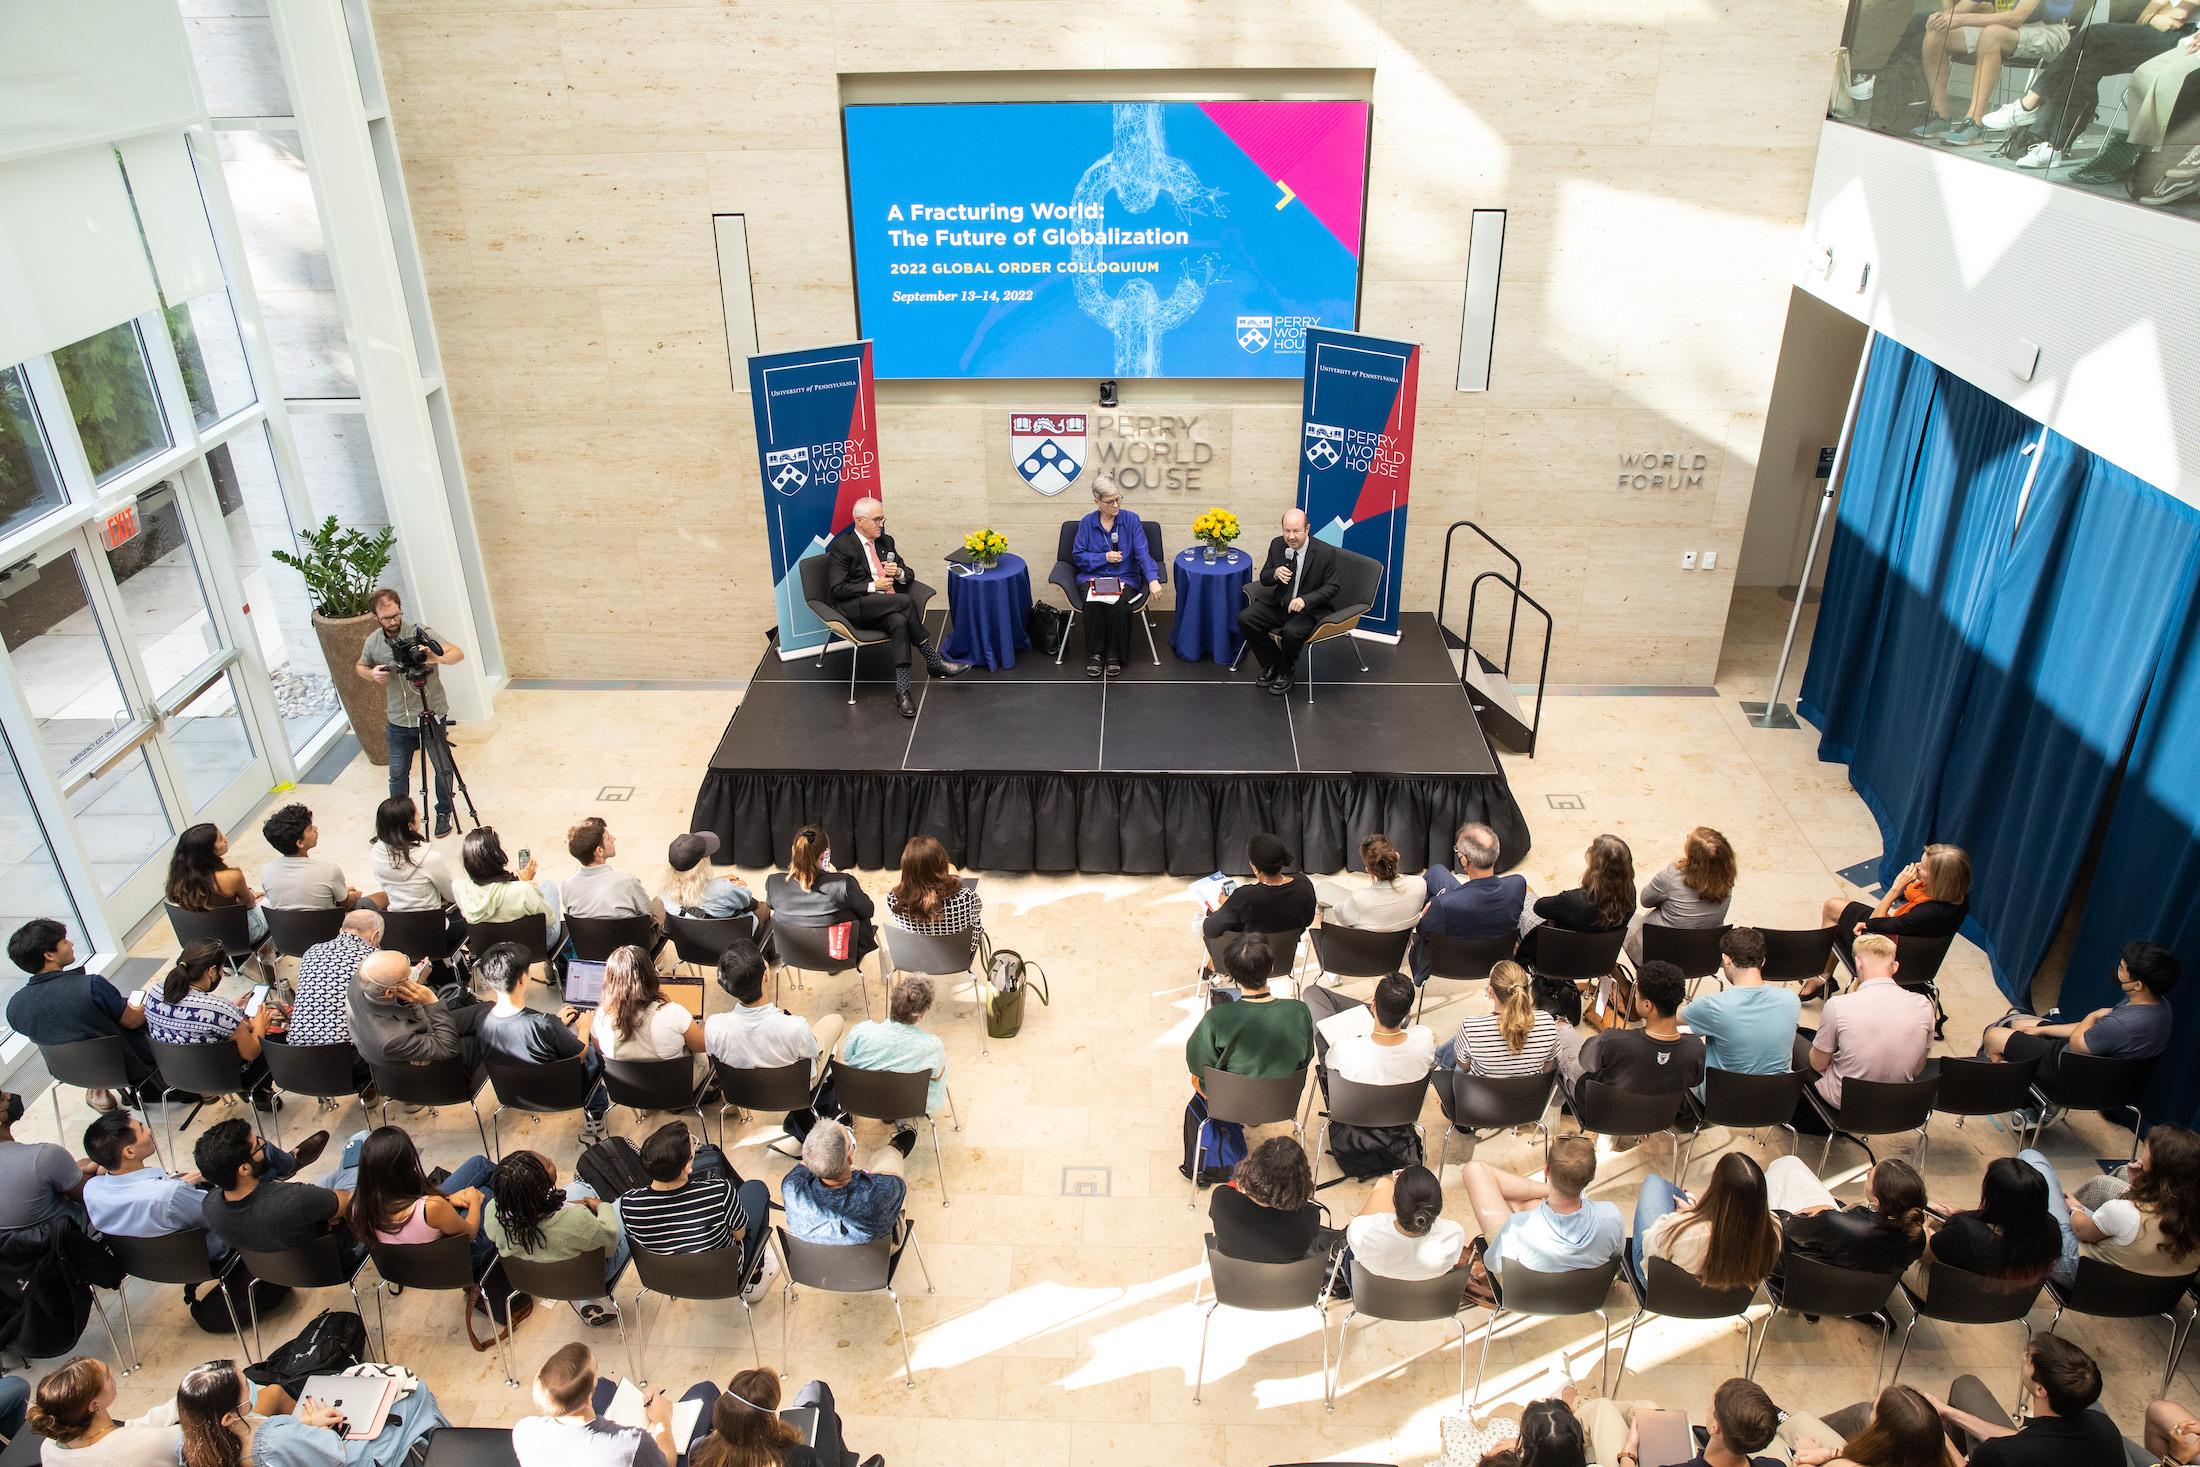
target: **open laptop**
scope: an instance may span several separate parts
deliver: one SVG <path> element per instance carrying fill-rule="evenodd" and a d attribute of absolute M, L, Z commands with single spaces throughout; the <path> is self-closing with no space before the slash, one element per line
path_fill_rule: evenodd
<path fill-rule="evenodd" d="M 605 974 L 605 963 L 573 960 L 568 962 L 563 993 L 564 1002 L 586 1010 L 599 1007 Z"/>

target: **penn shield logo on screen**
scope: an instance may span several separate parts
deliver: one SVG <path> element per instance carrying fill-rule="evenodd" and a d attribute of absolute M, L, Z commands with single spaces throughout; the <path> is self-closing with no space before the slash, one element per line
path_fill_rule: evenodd
<path fill-rule="evenodd" d="M 1013 413 L 1010 417 L 1010 448 L 1013 466 L 1029 485 L 1045 496 L 1055 496 L 1078 478 L 1087 457 L 1087 419 L 1085 414 Z"/>
<path fill-rule="evenodd" d="M 1306 460 L 1317 469 L 1327 469 L 1341 460 L 1345 433 L 1342 428 L 1309 422 L 1304 427 Z"/>
<path fill-rule="evenodd" d="M 810 476 L 806 466 L 811 458 L 808 446 L 768 452 L 766 462 L 766 478 L 777 492 L 790 497 L 798 493 L 808 482 Z"/>
<path fill-rule="evenodd" d="M 1246 352 L 1258 352 L 1269 344 L 1273 328 L 1273 318 L 1269 316 L 1241 316 L 1236 317 L 1238 343 Z"/>

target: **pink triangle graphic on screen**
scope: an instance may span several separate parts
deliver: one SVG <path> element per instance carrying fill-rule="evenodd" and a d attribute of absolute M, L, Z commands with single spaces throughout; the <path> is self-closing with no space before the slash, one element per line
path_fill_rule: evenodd
<path fill-rule="evenodd" d="M 1238 102 L 1200 104 L 1204 113 L 1273 180 L 1284 182 L 1356 258 L 1359 252 L 1367 139 L 1367 106 L 1356 102 Z"/>

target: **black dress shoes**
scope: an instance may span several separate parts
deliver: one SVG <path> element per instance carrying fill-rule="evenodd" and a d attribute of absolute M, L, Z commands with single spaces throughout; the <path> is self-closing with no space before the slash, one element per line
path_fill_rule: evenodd
<path fill-rule="evenodd" d="M 1278 673 L 1267 680 L 1266 687 L 1271 694 L 1279 696 L 1286 696 L 1291 692 L 1293 685 L 1293 679 L 1290 674 Z"/>
<path fill-rule="evenodd" d="M 912 719 L 916 717 L 916 709 L 913 697 L 908 691 L 897 691 L 895 695 L 896 706 L 901 716 Z"/>
<path fill-rule="evenodd" d="M 970 664 L 943 660 L 938 669 L 931 675 L 944 679 L 951 679 L 962 674 L 970 669 Z"/>

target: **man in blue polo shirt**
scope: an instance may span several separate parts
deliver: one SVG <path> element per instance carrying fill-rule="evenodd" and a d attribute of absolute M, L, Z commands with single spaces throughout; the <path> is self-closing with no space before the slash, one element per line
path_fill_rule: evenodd
<path fill-rule="evenodd" d="M 9 958 L 30 977 L 24 987 L 10 998 L 6 1011 L 8 1025 L 37 1045 L 55 1046 L 121 1034 L 124 1039 L 125 1068 L 130 1085 L 151 1097 L 159 1095 L 159 1074 L 146 1032 L 144 1010 L 130 1007 L 109 980 L 74 966 L 76 954 L 63 923 L 43 917 L 24 924 L 12 935 L 8 947 Z M 101 1112 L 117 1110 L 121 1103 L 110 1089 L 88 1090 L 88 1103 Z"/>

